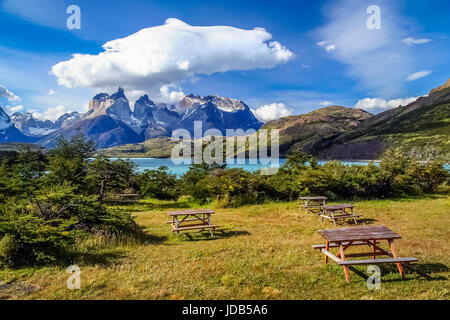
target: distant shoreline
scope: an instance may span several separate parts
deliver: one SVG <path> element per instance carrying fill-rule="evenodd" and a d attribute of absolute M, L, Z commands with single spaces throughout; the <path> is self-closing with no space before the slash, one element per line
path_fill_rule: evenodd
<path fill-rule="evenodd" d="M 374 162 L 378 163 L 382 161 L 379 159 L 374 160 L 354 159 L 317 159 L 317 161 L 324 162 L 336 161 L 345 162 Z M 114 157 L 112 156 L 107 158 L 112 159 L 119 159 L 117 158 L 124 159 L 172 159 L 169 157 L 142 157 L 134 156 Z M 287 159 L 287 157 L 281 157 L 278 159 Z M 245 158 L 245 160 L 249 160 L 249 158 Z M 233 159 L 237 159 L 239 158 L 235 158 Z M 98 155 L 97 153 L 96 156 Z"/>

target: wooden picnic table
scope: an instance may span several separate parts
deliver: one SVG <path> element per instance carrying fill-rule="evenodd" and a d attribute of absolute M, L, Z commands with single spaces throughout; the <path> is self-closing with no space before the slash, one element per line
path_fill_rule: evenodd
<path fill-rule="evenodd" d="M 356 225 L 357 223 L 356 217 L 357 218 L 361 216 L 359 215 L 355 215 L 353 210 L 355 206 L 351 204 L 339 204 L 335 205 L 327 205 L 323 206 L 323 211 L 320 215 L 322 218 L 322 223 L 324 219 L 331 219 L 333 222 L 335 226 L 338 219 L 346 220 L 344 219 L 353 219 Z"/>
<path fill-rule="evenodd" d="M 400 239 L 401 236 L 384 226 L 366 226 L 362 227 L 352 227 L 324 230 L 319 230 L 318 233 L 327 240 L 325 245 L 314 245 L 313 248 L 318 249 L 325 255 L 325 265 L 328 261 L 328 257 L 344 268 L 345 279 L 349 283 L 349 278 L 348 265 L 369 265 L 395 263 L 399 271 L 400 275 L 404 278 L 404 272 L 402 267 L 402 263 L 416 262 L 418 260 L 414 257 L 402 258 L 398 257 L 394 247 L 394 239 Z M 372 248 L 371 252 L 365 253 L 343 254 L 346 249 L 353 246 L 360 246 L 367 245 Z M 381 240 L 386 240 L 389 246 L 390 252 L 382 248 L 378 245 Z M 363 257 L 366 256 L 372 256 L 372 259 L 364 260 L 345 260 L 350 257 Z M 338 254 L 334 255 L 328 250 L 331 248 L 339 248 Z M 382 254 L 391 257 L 386 259 L 375 259 Z"/>
<path fill-rule="evenodd" d="M 211 222 L 211 215 L 216 213 L 210 209 L 191 209 L 187 210 L 169 211 L 168 214 L 173 220 L 166 223 L 171 224 L 172 228 L 172 233 L 176 232 L 178 235 L 180 231 L 197 230 L 195 229 L 202 230 L 209 229 L 211 237 L 213 235 L 213 230 L 221 226 L 217 225 L 213 225 Z"/>
<path fill-rule="evenodd" d="M 313 196 L 309 197 L 301 197 L 298 199 L 302 200 L 301 205 L 305 208 L 306 212 L 311 212 L 319 215 L 323 212 L 323 208 L 326 204 L 327 197 L 323 196 Z"/>

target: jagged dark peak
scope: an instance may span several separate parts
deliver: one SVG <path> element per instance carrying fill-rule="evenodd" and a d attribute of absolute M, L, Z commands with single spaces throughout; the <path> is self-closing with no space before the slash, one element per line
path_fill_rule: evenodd
<path fill-rule="evenodd" d="M 93 99 L 96 100 L 104 100 L 110 98 L 109 94 L 105 93 L 100 93 L 96 95 L 95 95 Z"/>
<path fill-rule="evenodd" d="M 117 92 L 111 95 L 110 98 L 115 100 L 118 99 L 122 98 L 123 99 L 127 100 L 127 99 L 124 93 L 124 89 L 121 87 L 119 87 Z"/>
<path fill-rule="evenodd" d="M 147 94 L 139 98 L 136 102 L 136 103 L 144 105 L 155 105 L 155 103 L 151 100 L 149 98 Z"/>
<path fill-rule="evenodd" d="M 199 95 L 194 95 L 193 93 L 189 93 L 191 94 L 186 95 L 186 97 L 191 98 L 197 99 L 201 99 L 202 97 Z"/>
<path fill-rule="evenodd" d="M 23 114 L 19 112 L 15 112 L 9 116 L 12 118 L 15 118 L 24 116 L 26 116 L 24 115 L 28 113 Z"/>

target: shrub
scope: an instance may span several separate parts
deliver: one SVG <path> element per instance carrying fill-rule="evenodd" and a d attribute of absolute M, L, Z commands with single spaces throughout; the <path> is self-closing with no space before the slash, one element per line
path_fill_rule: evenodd
<path fill-rule="evenodd" d="M 108 210 L 98 200 L 96 195 L 88 196 L 75 193 L 75 188 L 65 182 L 65 184 L 43 188 L 31 201 L 29 207 L 36 216 L 46 219 L 63 219 L 67 220 L 73 218 L 77 219 L 72 228 L 88 232 L 95 233 L 100 231 L 113 232 L 129 232 L 133 230 L 137 230 L 137 226 L 130 214 L 123 212 L 115 212 Z"/>
<path fill-rule="evenodd" d="M 69 245 L 73 243 L 74 237 L 74 232 L 70 231 L 71 227 L 77 222 L 76 218 L 66 219 L 52 219 L 46 220 L 36 216 L 26 209 L 13 206 L 4 207 L 0 208 L 0 265 L 17 265 L 33 263 L 41 264 L 55 262 L 58 258 L 63 257 Z"/>
<path fill-rule="evenodd" d="M 163 166 L 155 170 L 146 170 L 143 174 L 138 175 L 137 180 L 138 185 L 142 196 L 153 197 L 158 199 L 167 200 L 177 200 L 181 194 L 180 189 L 179 182 L 177 176 L 173 174 L 170 174 L 167 172 L 168 168 Z"/>
<path fill-rule="evenodd" d="M 197 200 L 201 202 L 214 201 L 220 206 L 230 206 L 235 207 L 247 204 L 260 203 L 265 200 L 267 193 L 268 186 L 266 187 L 259 174 L 253 174 L 242 169 L 217 169 L 212 171 L 205 177 L 197 182 L 192 188 L 191 195 Z"/>

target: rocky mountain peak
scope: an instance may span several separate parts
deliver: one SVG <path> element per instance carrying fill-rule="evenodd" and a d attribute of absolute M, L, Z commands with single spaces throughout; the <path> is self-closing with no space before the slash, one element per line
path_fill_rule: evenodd
<path fill-rule="evenodd" d="M 129 102 L 124 93 L 124 88 L 119 87 L 117 92 L 111 95 L 104 93 L 97 94 L 89 103 L 89 110 L 86 116 L 91 118 L 96 116 L 110 114 L 114 118 L 122 118 L 127 119 L 131 114 L 131 110 L 129 106 Z"/>
<path fill-rule="evenodd" d="M 121 87 L 119 87 L 117 92 L 111 95 L 110 98 L 114 100 L 120 99 L 124 99 L 127 100 L 127 99 L 124 93 L 124 89 Z"/>
<path fill-rule="evenodd" d="M 218 96 L 216 95 L 211 95 L 213 96 L 208 96 L 204 98 L 217 106 L 220 110 L 227 112 L 233 112 L 241 110 L 244 110 L 248 108 L 242 101 L 230 98 Z"/>
<path fill-rule="evenodd" d="M 9 116 L 8 115 L 3 109 L 0 105 L 0 130 L 6 129 L 12 126 L 12 123 Z"/>
<path fill-rule="evenodd" d="M 146 105 L 150 105 L 154 106 L 156 104 L 151 100 L 149 99 L 148 95 L 145 95 L 141 97 L 136 101 L 136 104 Z"/>

